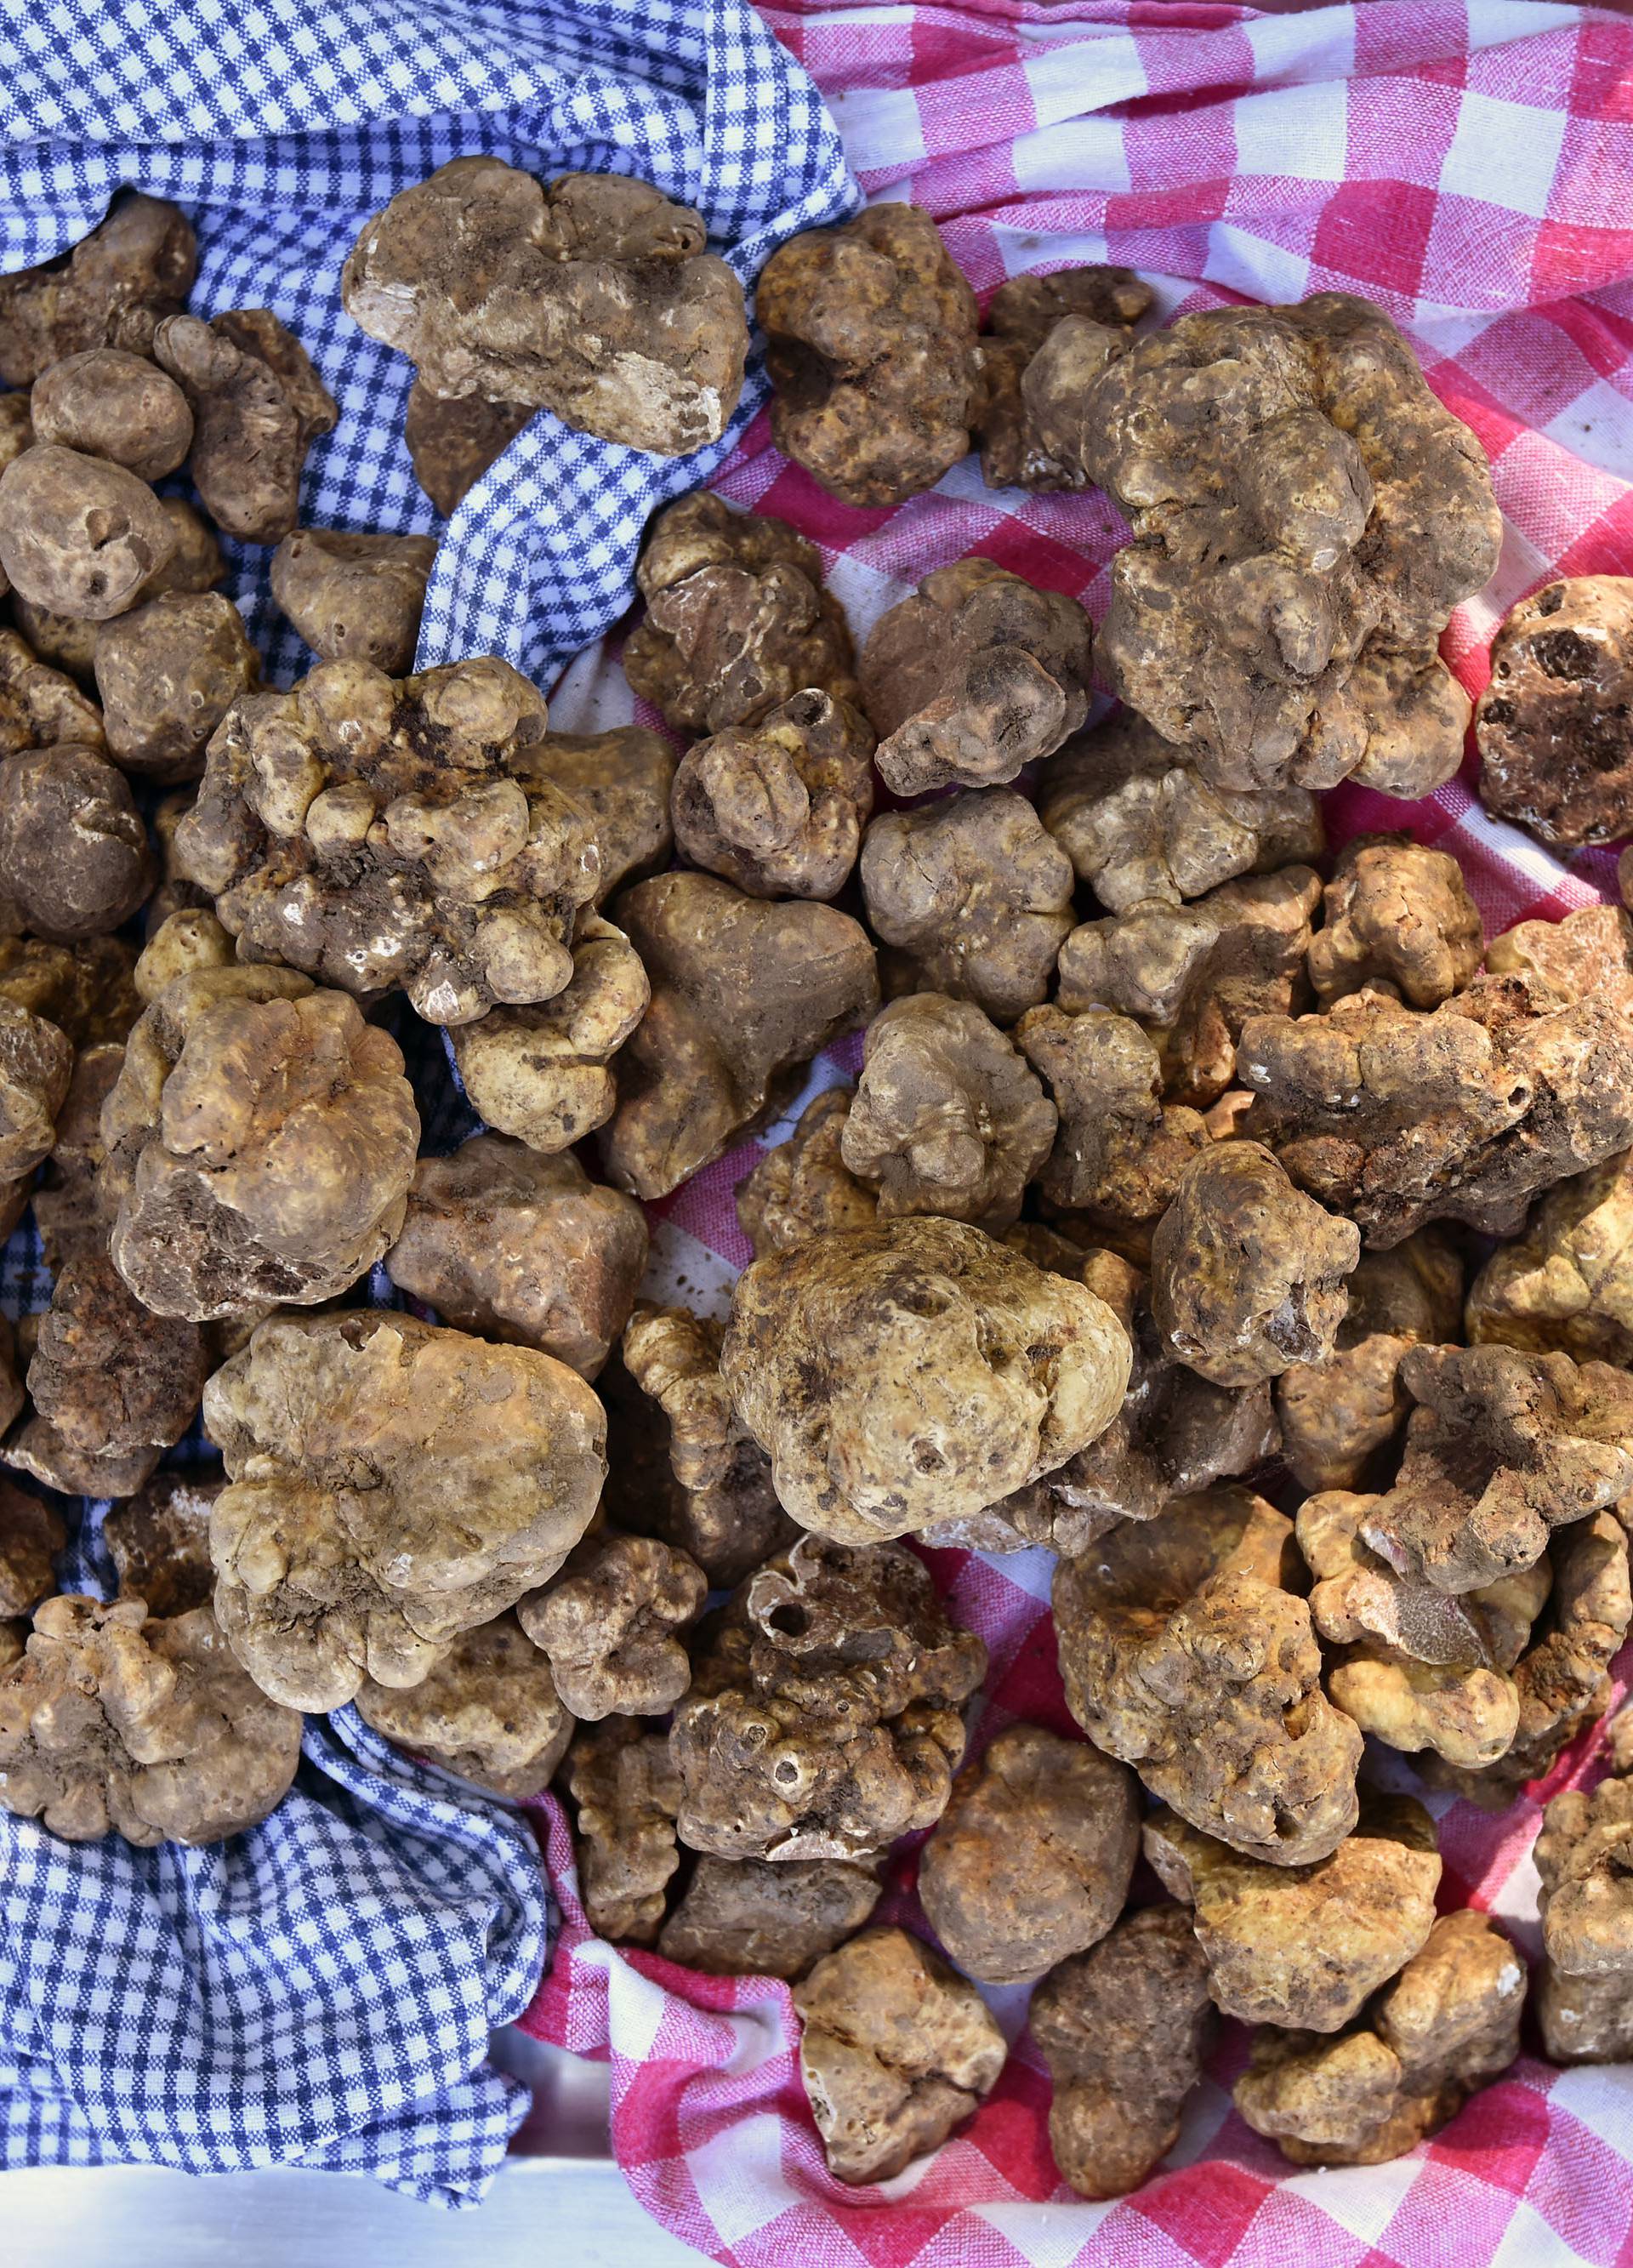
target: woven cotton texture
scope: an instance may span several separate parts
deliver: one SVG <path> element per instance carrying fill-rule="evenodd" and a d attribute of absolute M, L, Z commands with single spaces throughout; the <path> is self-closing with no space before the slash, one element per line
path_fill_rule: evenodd
<path fill-rule="evenodd" d="M 1158 287 L 1162 312 L 1342 288 L 1375 297 L 1407 331 L 1439 394 L 1490 450 L 1508 538 L 1491 589 L 1454 617 L 1444 651 L 1471 692 L 1482 687 L 1490 632 L 1516 599 L 1556 572 L 1633 572 L 1633 22 L 1590 9 L 1486 0 L 1393 0 L 1274 16 L 1193 0 L 966 0 L 962 6 L 783 6 L 766 12 L 828 94 L 864 188 L 928 205 L 979 292 L 1020 269 L 1108 259 L 1138 267 Z M 592 1939 L 578 1906 L 565 1826 L 553 1803 L 544 1812 L 564 1926 L 529 2028 L 612 2062 L 614 2146 L 638 2198 L 676 2235 L 739 2268 L 1603 2268 L 1633 2260 L 1633 2075 L 1625 2069 L 1557 2072 L 1528 2055 L 1425 2146 L 1391 2166 L 1298 2174 L 1233 2114 L 1228 2094 L 1246 2043 L 1232 2027 L 1165 2171 L 1130 2199 L 1091 2205 L 1059 2184 L 1047 2146 L 1048 2073 L 1024 2032 L 1024 1992 L 990 1995 L 1016 2049 L 994 2094 L 957 2139 L 883 2187 L 850 2190 L 828 2176 L 797 2073 L 797 2028 L 782 1984 L 705 1977 Z M 735 503 L 784 516 L 816 541 L 858 637 L 926 571 L 973 551 L 1105 611 L 1108 562 L 1128 529 L 1105 497 L 990 493 L 968 460 L 931 493 L 886 513 L 839 505 L 777 454 L 759 424 L 714 484 Z M 1491 931 L 1615 895 L 1608 853 L 1559 860 L 1480 810 L 1469 773 L 1417 806 L 1342 789 L 1325 799 L 1331 836 L 1398 826 L 1457 854 Z M 986 1639 L 992 1660 L 975 1745 L 1015 1716 L 1070 1733 L 1047 1610 L 1049 1558 L 927 1555 L 955 1616 Z M 1535 1953 L 1535 1877 L 1529 1854 L 1543 1800 L 1597 1770 L 1585 1741 L 1513 1810 L 1494 1818 L 1433 1795 L 1445 1866 L 1441 1903 L 1491 1909 Z M 719 1305 L 747 1254 L 731 1194 L 761 1148 L 744 1145 L 658 1208 L 658 1286 Z M 605 659 L 584 659 L 556 703 L 563 724 L 616 723 L 631 710 Z M 923 1930 L 910 1857 L 896 1862 L 879 1917 Z M 858 1060 L 856 1041 L 813 1074 L 830 1083 Z"/>
<path fill-rule="evenodd" d="M 756 363 L 731 433 L 716 447 L 673 462 L 606 445 L 540 415 L 445 526 L 416 484 L 401 432 L 411 366 L 359 331 L 340 308 L 339 269 L 366 217 L 452 156 L 486 151 L 547 175 L 575 168 L 638 173 L 704 214 L 713 242 L 747 284 L 783 235 L 850 211 L 857 197 L 837 136 L 803 71 L 739 0 L 506 0 L 506 4 L 381 4 L 381 0 L 0 0 L 0 268 L 34 264 L 77 241 L 125 184 L 175 199 L 201 239 L 195 310 L 268 306 L 301 338 L 340 406 L 338 428 L 314 446 L 302 488 L 301 523 L 441 534 L 420 644 L 422 665 L 495 651 L 543 681 L 628 607 L 638 537 L 652 510 L 718 465 L 764 395 Z M 502 1806 L 400 1757 L 348 1713 L 311 1724 L 297 1790 L 261 1828 L 204 1852 L 69 1845 L 0 1814 L 0 2165 L 148 2158 L 202 2172 L 290 2162 L 366 2172 L 413 2194 L 454 2205 L 476 2201 L 526 2107 L 524 2090 L 482 2066 L 489 2032 L 526 2005 L 548 1951 L 548 1896 L 531 1832 Z M 269 601 L 267 549 L 227 542 L 229 585 L 278 684 L 313 659 Z M 429 1150 L 445 1150 L 474 1124 L 447 1079 L 438 1039 L 400 1014 Z M 0 1262 L 0 1307 L 13 1317 L 44 1307 L 50 1292 L 30 1220 Z M 86 1506 L 60 1579 L 107 1589 L 98 1506 Z M 390 1295 L 380 1273 L 357 1300 Z"/>

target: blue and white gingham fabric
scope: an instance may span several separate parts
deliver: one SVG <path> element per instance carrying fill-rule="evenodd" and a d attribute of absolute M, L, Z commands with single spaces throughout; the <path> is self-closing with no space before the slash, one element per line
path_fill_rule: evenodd
<path fill-rule="evenodd" d="M 701 483 L 734 443 L 766 393 L 757 354 L 728 435 L 688 459 L 665 461 L 576 434 L 541 413 L 443 525 L 416 485 L 401 434 L 411 365 L 362 333 L 339 306 L 339 270 L 366 217 L 453 155 L 486 151 L 545 175 L 574 168 L 638 173 L 697 210 L 747 288 L 774 246 L 796 230 L 842 217 L 860 202 L 833 124 L 805 75 L 740 0 L 0 0 L 0 269 L 37 264 L 86 234 L 123 185 L 173 198 L 193 217 L 201 244 L 195 311 L 268 306 L 303 340 L 341 409 L 307 461 L 302 524 L 439 534 L 418 655 L 422 666 L 483 651 L 501 653 L 542 683 L 627 608 L 640 535 L 656 507 Z M 477 2200 L 526 2107 L 522 2089 L 483 2065 L 489 2031 L 525 2007 L 544 1965 L 553 1914 L 532 1834 L 505 1807 L 395 1754 L 349 1711 L 309 1724 L 299 1780 L 261 1827 L 206 1852 L 69 1845 L 0 1813 L 0 2165 L 145 2160 L 204 2172 L 291 2162 L 358 2172 L 450 2205 Z M 269 600 L 267 549 L 226 542 L 229 583 L 276 684 L 302 673 L 312 659 Z M 429 1149 L 446 1149 L 471 1126 L 431 1033 L 409 1055 Z M 0 1256 L 0 1308 L 13 1318 L 45 1306 L 50 1288 L 30 1218 Z M 84 1506 L 59 1580 L 107 1592 L 97 1506 Z"/>
<path fill-rule="evenodd" d="M 31 265 L 66 249 L 95 225 L 118 188 L 132 184 L 179 202 L 195 222 L 201 253 L 195 309 L 268 306 L 301 338 L 340 407 L 339 423 L 309 458 L 300 510 L 303 524 L 441 534 L 419 645 L 422 666 L 487 651 L 501 654 L 543 684 L 628 608 L 639 536 L 654 509 L 702 482 L 734 444 L 766 394 L 761 361 L 753 354 L 741 404 L 724 439 L 682 460 L 662 460 L 571 432 L 548 412 L 536 418 L 444 525 L 416 485 L 401 433 L 412 365 L 362 333 L 340 307 L 339 272 L 364 219 L 454 155 L 488 152 L 544 175 L 577 169 L 636 173 L 703 214 L 712 242 L 749 288 L 772 248 L 795 231 L 843 217 L 861 202 L 835 127 L 809 78 L 742 0 L 0 0 L 0 269 Z M 310 666 L 311 656 L 269 601 L 266 549 L 228 543 L 232 589 L 278 684 Z"/>
<path fill-rule="evenodd" d="M 292 2164 L 372 2175 L 394 2188 L 452 2206 L 477 2203 L 526 2106 L 526 2089 L 484 2065 L 489 2029 L 521 2013 L 543 1968 L 549 1917 L 536 1845 L 524 1820 L 397 1755 L 348 1710 L 309 1721 L 297 1785 L 270 1819 L 244 1835 L 202 1850 L 65 1845 L 33 1823 L 7 1818 L 0 1843 L 0 2165 L 152 2161 L 205 2173 Z"/>

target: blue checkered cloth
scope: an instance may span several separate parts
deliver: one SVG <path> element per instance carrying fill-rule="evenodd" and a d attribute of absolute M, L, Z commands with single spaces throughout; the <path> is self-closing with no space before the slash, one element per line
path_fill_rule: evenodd
<path fill-rule="evenodd" d="M 545 175 L 572 168 L 636 173 L 703 212 L 713 241 L 747 285 L 784 236 L 845 216 L 860 202 L 833 125 L 806 77 L 739 0 L 0 0 L 0 269 L 34 264 L 72 246 L 127 184 L 175 200 L 200 235 L 197 311 L 268 306 L 302 339 L 341 409 L 307 462 L 302 524 L 439 534 L 419 651 L 421 665 L 495 651 L 542 682 L 627 609 L 638 540 L 653 510 L 706 480 L 765 398 L 758 354 L 727 436 L 684 460 L 660 460 L 577 434 L 541 414 L 444 525 L 416 483 L 401 432 L 412 368 L 354 326 L 338 304 L 339 269 L 366 217 L 452 156 L 486 151 Z M 508 1808 L 394 1753 L 347 1711 L 309 1723 L 300 1777 L 285 1804 L 261 1828 L 206 1852 L 68 1845 L 0 1813 L 0 2165 L 149 2160 L 203 2172 L 291 2162 L 365 2173 L 417 2196 L 455 2205 L 477 2200 L 526 2107 L 523 2090 L 483 2064 L 489 2031 L 524 2008 L 546 1962 L 552 1911 L 531 1833 Z M 229 584 L 276 684 L 302 674 L 312 658 L 269 600 L 267 550 L 228 542 Z M 428 1150 L 446 1150 L 474 1127 L 437 1039 L 401 1013 Z M 14 1318 L 45 1307 L 50 1290 L 30 1219 L 0 1255 L 0 1308 Z M 97 1505 L 82 1506 L 59 1574 L 65 1587 L 111 1591 Z M 185 1465 L 207 1449 L 197 1433 L 170 1461 Z M 366 1296 L 394 1296 L 379 1270 Z"/>
<path fill-rule="evenodd" d="M 441 534 L 420 637 L 421 666 L 491 651 L 547 686 L 567 659 L 605 631 L 631 603 L 633 563 L 645 522 L 662 503 L 701 485 L 740 436 L 768 390 L 760 354 L 752 355 L 742 401 L 723 440 L 681 460 L 663 460 L 572 432 L 548 412 L 535 418 L 444 524 L 418 488 L 401 436 L 412 365 L 362 333 L 340 307 L 339 271 L 364 221 L 397 193 L 455 156 L 486 152 L 545 175 L 577 169 L 637 174 L 703 214 L 714 245 L 749 288 L 772 248 L 798 230 L 844 217 L 860 201 L 835 126 L 808 77 L 740 0 L 0 0 L 0 269 L 39 263 L 85 235 L 122 184 L 173 199 L 194 218 L 201 239 L 195 309 L 269 306 L 302 340 L 340 407 L 338 427 L 313 446 L 302 492 L 302 524 Z M 228 543 L 230 582 L 275 683 L 288 683 L 313 658 L 269 600 L 266 549 Z"/>

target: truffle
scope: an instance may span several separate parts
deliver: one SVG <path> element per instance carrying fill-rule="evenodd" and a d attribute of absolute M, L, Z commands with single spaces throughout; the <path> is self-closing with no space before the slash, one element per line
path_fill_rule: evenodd
<path fill-rule="evenodd" d="M 691 1668 L 681 1634 L 702 1610 L 708 1587 L 706 1576 L 686 1554 L 652 1538 L 603 1533 L 581 1543 L 547 1591 L 521 1602 L 518 1617 L 529 1639 L 548 1658 L 557 1692 L 576 1718 L 592 1722 L 617 1713 L 630 1716 L 661 1716 L 680 1700 L 690 1682 Z"/>
<path fill-rule="evenodd" d="M 797 1977 L 866 1924 L 880 1896 L 877 1876 L 864 1865 L 830 1859 L 777 1863 L 699 1857 L 680 1902 L 663 1926 L 657 1948 L 666 1957 L 708 1975 Z"/>
<path fill-rule="evenodd" d="M 1320 1003 L 1368 988 L 1393 992 L 1416 1008 L 1432 1008 L 1467 984 L 1479 967 L 1484 946 L 1482 921 L 1455 858 L 1400 836 L 1360 836 L 1345 843 L 1325 889 L 1324 924 L 1311 940 L 1307 967 Z"/>
<path fill-rule="evenodd" d="M 209 1550 L 209 1526 L 213 1507 L 223 1484 L 219 1475 L 158 1474 L 136 1497 L 112 1506 L 102 1522 L 101 1540 L 114 1564 L 121 1596 L 142 1597 L 151 1615 L 163 1620 L 210 1602 L 215 1577 Z"/>
<path fill-rule="evenodd" d="M 576 1806 L 574 1844 L 581 1895 L 587 1918 L 598 1935 L 615 1942 L 651 1945 L 656 1942 L 664 1916 L 666 1887 L 680 1862 L 673 1821 L 681 1793 L 664 1734 L 628 1717 L 613 1717 L 575 1731 L 565 1764 L 563 1778 Z"/>
<path fill-rule="evenodd" d="M 338 409 L 299 342 L 269 310 L 254 308 L 219 313 L 207 322 L 189 315 L 170 315 L 158 326 L 153 346 L 154 358 L 179 384 L 194 413 L 195 433 L 188 467 L 202 502 L 223 532 L 251 544 L 276 544 L 296 526 L 302 470 L 313 440 L 335 427 Z"/>
<path fill-rule="evenodd" d="M 413 665 L 426 587 L 438 547 L 430 537 L 305 527 L 283 536 L 273 556 L 270 574 L 273 598 L 310 648 L 326 661 L 362 660 L 395 678 L 406 674 Z"/>
<path fill-rule="evenodd" d="M 1475 732 L 1481 759 L 1477 793 L 1488 811 L 1526 828 L 1546 843 L 1565 849 L 1620 839 L 1633 827 L 1633 735 L 1628 722 L 1633 676 L 1633 580 L 1620 576 L 1592 575 L 1550 582 L 1511 609 L 1491 644 L 1490 681 L 1475 709 Z"/>
<path fill-rule="evenodd" d="M 193 415 L 178 385 L 145 355 L 101 345 L 67 356 L 37 378 L 31 393 L 29 409 L 34 439 L 118 463 L 150 484 L 176 471 L 187 459 L 194 434 Z"/>
<path fill-rule="evenodd" d="M 4 926 L 23 928 L 50 941 L 70 944 L 120 928 L 148 895 L 157 871 L 143 824 L 122 774 L 88 747 L 64 744 L 26 752 L 0 763 L 0 900 L 14 918 Z"/>
<path fill-rule="evenodd" d="M 99 630 L 95 650 L 95 668 L 111 756 L 127 771 L 167 783 L 196 777 L 204 770 L 206 745 L 236 699 L 260 684 L 260 660 L 236 606 L 221 593 L 172 593 L 145 601 Z"/>
<path fill-rule="evenodd" d="M 165 563 L 176 542 L 173 526 L 150 487 L 123 467 L 58 446 L 36 443 L 0 472 L 0 565 L 20 597 L 53 612 L 100 622 L 136 604 L 148 578 Z"/>
<path fill-rule="evenodd" d="M 695 745 L 681 760 L 674 778 L 671 805 L 676 848 L 692 865 L 720 875 L 753 895 L 832 899 L 842 887 L 855 865 L 872 801 L 872 734 L 858 712 L 817 689 L 801 690 L 750 725 L 727 728 Z"/>
<path fill-rule="evenodd" d="M 403 1749 L 504 1796 L 523 1800 L 542 1791 L 566 1752 L 576 1723 L 558 1696 L 548 1664 L 521 1631 L 514 1615 L 507 1613 L 458 1637 L 419 1683 L 405 1691 L 364 1678 L 355 1697 L 357 1712 L 366 1723 Z"/>
<path fill-rule="evenodd" d="M 851 1174 L 842 1159 L 842 1143 L 854 1089 L 842 1086 L 823 1089 L 806 1107 L 791 1135 L 764 1154 L 736 1188 L 735 1201 L 739 1222 L 757 1258 L 819 1237 L 870 1226 L 878 1216 L 877 1194 Z"/>
<path fill-rule="evenodd" d="M 11 387 L 30 387 L 54 364 L 83 350 L 114 343 L 144 354 L 158 319 L 183 306 L 196 273 L 196 244 L 191 224 L 174 203 L 126 190 L 116 195 L 102 222 L 69 251 L 40 265 L 0 277 L 0 379 Z"/>
<path fill-rule="evenodd" d="M 417 377 L 409 390 L 404 420 L 404 437 L 416 480 L 439 514 L 450 517 L 470 490 L 537 414 L 532 403 L 483 400 L 475 394 L 455 400 L 442 400 Z"/>

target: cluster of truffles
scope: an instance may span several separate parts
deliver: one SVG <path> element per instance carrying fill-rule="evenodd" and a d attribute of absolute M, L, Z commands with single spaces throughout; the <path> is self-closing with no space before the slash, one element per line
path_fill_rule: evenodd
<path fill-rule="evenodd" d="M 1109 491 L 1132 516 L 1098 658 L 1122 710 L 1092 724 L 1091 625 L 1080 604 L 978 557 L 938 565 L 856 645 L 815 548 L 779 520 L 688 496 L 648 532 L 625 672 L 668 729 L 559 733 L 535 688 L 492 657 L 414 669 L 429 544 L 295 525 L 301 460 L 335 411 L 298 343 L 264 311 L 191 315 L 192 236 L 171 208 L 129 197 L 63 262 L 0 283 L 0 1212 L 33 1211 L 55 1284 L 49 1309 L 1 1354 L 0 1802 L 63 1837 L 207 1842 L 264 1818 L 293 1778 L 304 1713 L 348 1705 L 404 1750 L 513 1800 L 562 1789 L 593 1927 L 693 1969 L 791 1982 L 807 2098 L 837 2178 L 876 2183 L 942 2142 L 995 2087 L 1009 2051 L 980 1987 L 1032 1985 L 1028 2047 L 1053 2080 L 1049 2138 L 1063 2180 L 1094 2198 L 1136 2187 L 1172 2148 L 1221 2014 L 1256 2027 L 1235 2103 L 1294 2163 L 1374 2163 L 1430 2135 L 1517 2055 L 1526 1964 L 1489 1917 L 1436 1911 L 1442 1865 L 1429 1811 L 1367 1768 L 1369 1739 L 1441 1787 L 1502 1807 L 1603 1713 L 1633 1607 L 1633 917 L 1607 906 L 1490 938 L 1453 858 L 1386 833 L 1328 853 L 1317 792 L 1343 780 L 1415 797 L 1455 767 L 1468 713 L 1436 640 L 1496 556 L 1486 465 L 1378 309 L 1336 295 L 1136 330 L 1150 295 L 1122 270 L 1016 278 L 984 318 L 926 215 L 892 205 L 784 244 L 760 280 L 778 444 L 849 504 L 892 505 L 977 448 L 993 483 Z M 458 159 L 371 220 L 345 268 L 346 307 L 417 366 L 407 435 L 426 490 L 450 510 L 534 412 L 669 455 L 719 436 L 738 399 L 747 337 L 741 291 L 692 214 L 640 182 Z M 1615 593 L 1560 585 L 1515 615 L 1478 725 L 1488 777 L 1525 822 L 1568 843 L 1627 831 L 1614 809 Z M 1610 1781 L 1548 1812 L 1541 2021 L 1563 2061 L 1633 2052 L 1632 1747 Z M 987 1649 L 949 1614 L 919 1548 L 1048 1552 L 1066 1722 L 967 1725 Z M 794 1106 L 822 1049 L 861 1035 L 855 1084 L 825 1086 L 736 1191 L 750 1263 L 720 1317 L 646 1300 L 647 1211 Z M 272 587 L 320 662 L 287 693 L 262 690 L 202 519 L 151 488 L 184 464 L 219 529 L 276 549 Z M 437 1028 L 486 1131 L 430 1155 L 398 1040 L 410 1012 Z M 53 1595 L 66 1523 L 48 1491 L 105 1498 L 114 1602 Z M 201 1407 L 220 1473 L 158 1473 Z M 912 1868 L 930 1942 L 873 1913 Z M 125 775 L 173 789 L 145 824 Z"/>

